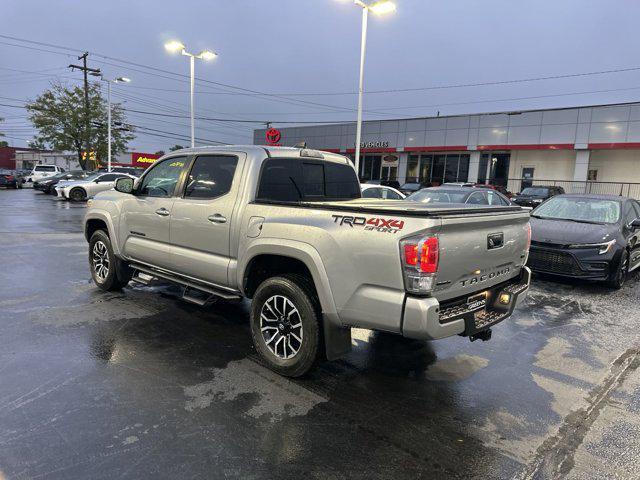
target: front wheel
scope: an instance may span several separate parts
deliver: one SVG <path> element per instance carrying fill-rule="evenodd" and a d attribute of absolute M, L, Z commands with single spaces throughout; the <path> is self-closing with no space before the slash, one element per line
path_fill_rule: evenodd
<path fill-rule="evenodd" d="M 621 289 L 624 284 L 628 273 L 629 261 L 629 253 L 626 251 L 624 251 L 616 269 L 612 274 L 610 280 L 607 282 L 610 287 L 614 289 Z"/>
<path fill-rule="evenodd" d="M 73 201 L 78 202 L 85 200 L 86 196 L 86 192 L 81 188 L 75 188 L 71 190 L 69 194 L 69 198 Z"/>
<path fill-rule="evenodd" d="M 305 277 L 297 275 L 283 275 L 265 280 L 257 289 L 252 302 L 250 320 L 253 342 L 258 352 L 269 368 L 282 375 L 290 377 L 300 377 L 309 371 L 319 358 L 321 350 L 320 345 L 320 310 L 316 294 L 310 281 Z"/>
<path fill-rule="evenodd" d="M 109 237 L 105 231 L 101 230 L 97 230 L 91 237 L 89 244 L 89 264 L 93 280 L 96 285 L 103 290 L 108 291 L 114 291 L 119 290 L 128 284 L 131 278 L 131 274 L 128 268 L 121 265 L 121 261 L 115 256 Z"/>

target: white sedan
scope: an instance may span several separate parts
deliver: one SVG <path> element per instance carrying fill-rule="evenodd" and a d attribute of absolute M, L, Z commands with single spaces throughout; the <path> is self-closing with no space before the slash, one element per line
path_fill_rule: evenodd
<path fill-rule="evenodd" d="M 389 200 L 400 200 L 405 198 L 404 194 L 394 188 L 375 184 L 362 184 L 361 187 L 362 193 L 362 197 L 365 198 L 388 199 Z"/>
<path fill-rule="evenodd" d="M 100 192 L 112 189 L 115 185 L 117 179 L 122 178 L 129 178 L 138 179 L 135 176 L 124 173 L 113 172 L 109 173 L 105 172 L 100 172 L 81 180 L 71 181 L 63 181 L 59 182 L 55 189 L 57 196 L 74 201 L 82 201 L 95 195 Z"/>

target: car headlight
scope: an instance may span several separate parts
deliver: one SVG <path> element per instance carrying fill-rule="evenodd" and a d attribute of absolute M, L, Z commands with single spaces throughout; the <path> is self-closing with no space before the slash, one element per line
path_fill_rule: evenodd
<path fill-rule="evenodd" d="M 544 201 L 541 199 L 534 199 L 533 198 L 532 203 L 541 203 Z"/>
<path fill-rule="evenodd" d="M 569 248 L 583 249 L 592 248 L 598 248 L 598 254 L 603 255 L 610 252 L 613 248 L 616 243 L 615 239 L 608 242 L 592 244 L 573 244 L 569 245 Z"/>

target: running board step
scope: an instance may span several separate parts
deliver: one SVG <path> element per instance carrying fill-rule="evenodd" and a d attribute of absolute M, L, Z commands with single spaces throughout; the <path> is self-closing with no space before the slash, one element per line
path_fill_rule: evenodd
<path fill-rule="evenodd" d="M 227 300 L 240 300 L 242 297 L 238 294 L 213 287 L 214 286 L 205 285 L 165 271 L 161 271 L 142 265 L 133 263 L 129 265 L 136 273 L 132 279 L 138 283 L 147 284 L 155 278 L 161 278 L 180 285 L 184 287 L 182 298 L 189 302 L 202 306 L 211 301 L 213 296 Z M 207 299 L 203 299 L 193 295 L 188 294 L 188 289 L 207 295 Z M 143 279 L 140 282 L 140 273 L 153 278 L 150 280 Z"/>
<path fill-rule="evenodd" d="M 131 280 L 137 283 L 147 286 L 152 285 L 156 279 L 154 276 L 144 273 L 140 272 L 136 272 L 138 273 L 134 275 Z"/>

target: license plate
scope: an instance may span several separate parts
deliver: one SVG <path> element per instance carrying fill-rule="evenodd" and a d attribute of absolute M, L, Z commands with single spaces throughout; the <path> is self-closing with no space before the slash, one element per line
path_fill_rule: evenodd
<path fill-rule="evenodd" d="M 467 309 L 470 311 L 476 311 L 485 308 L 486 304 L 486 297 L 485 292 L 477 295 L 472 296 L 467 298 Z"/>

